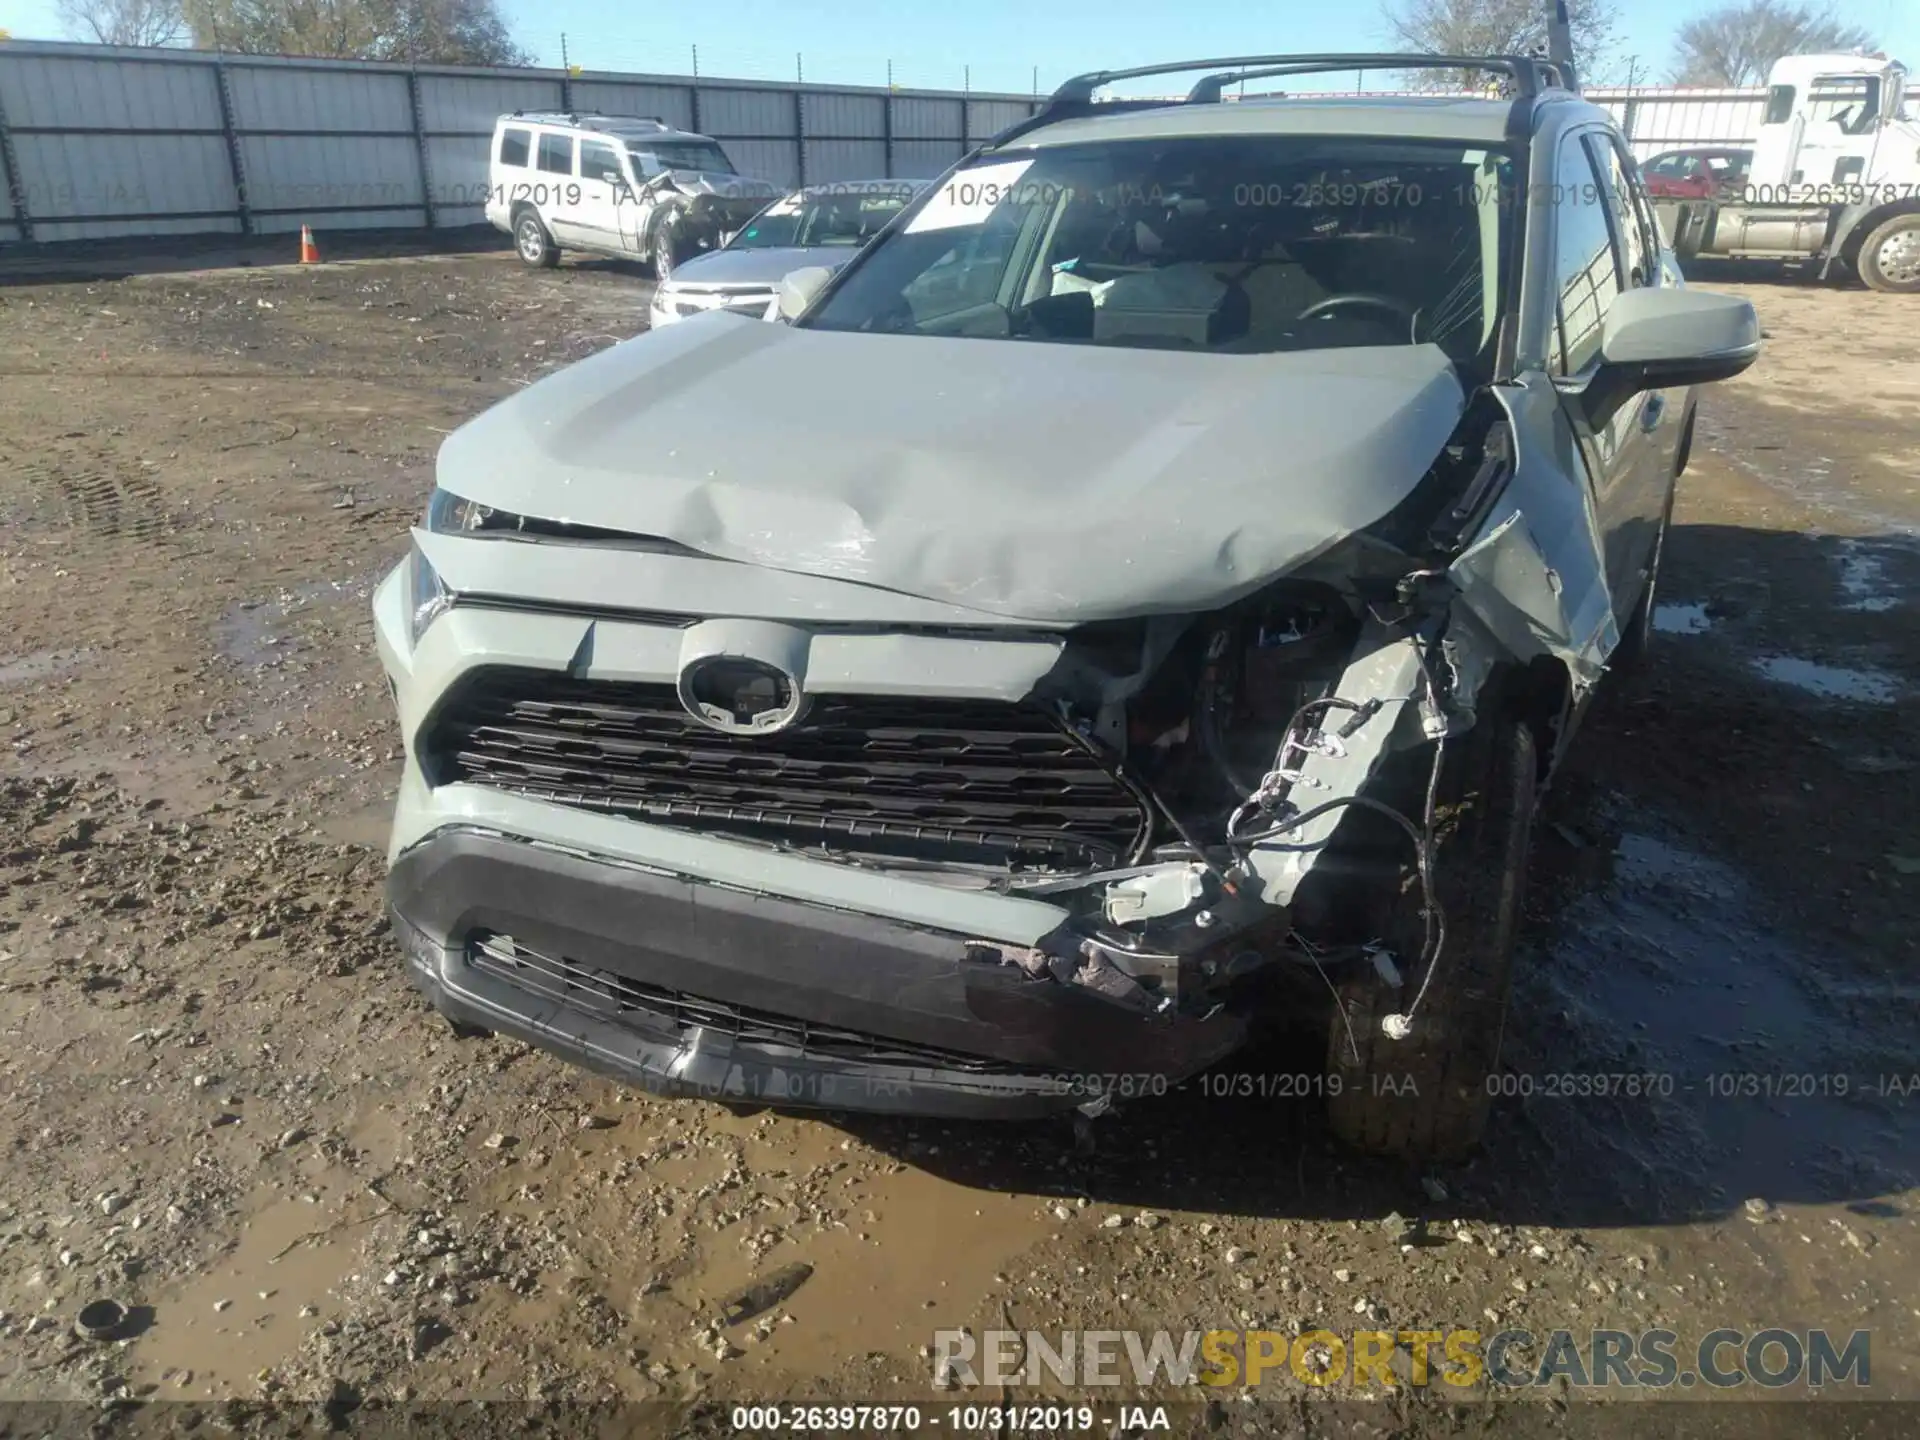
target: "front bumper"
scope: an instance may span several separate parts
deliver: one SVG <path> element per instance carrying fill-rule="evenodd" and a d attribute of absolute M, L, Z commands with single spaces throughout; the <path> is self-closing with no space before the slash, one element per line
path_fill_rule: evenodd
<path fill-rule="evenodd" d="M 399 855 L 389 878 L 389 901 L 412 980 L 449 1019 L 517 1036 L 574 1062 L 658 1092 L 742 1103 L 953 1117 L 1020 1118 L 1153 1094 L 1218 1061 L 1243 1043 L 1246 1023 L 1235 1015 L 1147 1017 L 1078 987 L 1033 977 L 968 943 L 968 936 L 730 887 L 452 825 Z"/>

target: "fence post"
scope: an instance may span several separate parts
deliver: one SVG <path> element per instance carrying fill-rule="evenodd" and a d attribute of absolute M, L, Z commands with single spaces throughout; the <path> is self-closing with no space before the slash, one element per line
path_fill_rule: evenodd
<path fill-rule="evenodd" d="M 799 187 L 804 188 L 807 184 L 807 158 L 804 92 L 797 87 L 794 93 L 794 119 L 796 139 L 797 173 Z"/>
<path fill-rule="evenodd" d="M 426 228 L 431 229 L 437 227 L 427 141 L 423 123 L 423 112 L 419 75 L 416 69 L 410 69 L 407 75 L 407 82 L 413 134 L 417 153 L 419 177 L 422 189 L 422 207 Z"/>
<path fill-rule="evenodd" d="M 13 210 L 13 221 L 19 230 L 21 243 L 33 243 L 33 228 L 29 205 L 3 103 L 0 103 L 0 168 L 4 168 L 4 177 Z"/>
<path fill-rule="evenodd" d="M 233 101 L 227 64 L 223 59 L 216 59 L 214 65 L 222 128 L 228 153 L 231 176 L 243 235 L 252 236 L 256 231 L 250 204 L 242 154 L 235 125 Z"/>
<path fill-rule="evenodd" d="M 894 148 L 893 65 L 890 59 L 887 64 L 887 91 L 884 100 L 883 120 L 884 178 L 892 179 L 894 175 Z"/>

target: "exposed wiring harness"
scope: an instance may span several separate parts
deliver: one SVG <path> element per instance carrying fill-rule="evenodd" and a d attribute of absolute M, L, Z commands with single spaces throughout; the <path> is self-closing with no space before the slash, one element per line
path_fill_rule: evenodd
<path fill-rule="evenodd" d="M 1228 819 L 1225 838 L 1235 850 L 1290 834 L 1324 815 L 1349 807 L 1365 809 L 1392 821 L 1414 845 L 1423 925 L 1420 987 L 1407 1011 L 1384 1016 L 1381 1029 L 1393 1040 L 1410 1036 L 1414 1017 L 1425 996 L 1443 952 L 1446 938 L 1446 916 L 1437 896 L 1433 874 L 1434 833 L 1438 783 L 1446 747 L 1445 732 L 1436 737 L 1419 826 L 1393 806 L 1364 795 L 1340 796 L 1303 810 L 1294 810 L 1255 830 L 1243 829 L 1254 812 L 1273 812 L 1288 804 L 1286 796 L 1302 773 L 1288 764 L 1295 751 L 1302 762 L 1309 753 L 1344 755 L 1344 743 L 1389 702 L 1375 698 L 1360 703 L 1340 697 L 1325 697 L 1302 704 L 1287 724 L 1273 767 Z M 1336 709 L 1352 712 L 1352 718 L 1330 735 L 1317 726 L 1302 739 L 1302 721 L 1317 712 Z M 1419 657 L 1425 697 L 1434 713 L 1441 713 L 1438 690 L 1423 649 Z"/>

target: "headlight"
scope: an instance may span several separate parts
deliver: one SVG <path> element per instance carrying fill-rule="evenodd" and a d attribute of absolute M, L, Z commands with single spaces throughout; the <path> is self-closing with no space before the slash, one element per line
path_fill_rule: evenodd
<path fill-rule="evenodd" d="M 416 542 L 412 547 L 409 563 L 408 620 L 410 645 L 416 646 L 436 618 L 450 608 L 454 597 Z"/>
<path fill-rule="evenodd" d="M 436 488 L 430 496 L 424 526 L 430 533 L 466 533 L 525 529 L 524 517 L 472 501 L 441 488 Z"/>

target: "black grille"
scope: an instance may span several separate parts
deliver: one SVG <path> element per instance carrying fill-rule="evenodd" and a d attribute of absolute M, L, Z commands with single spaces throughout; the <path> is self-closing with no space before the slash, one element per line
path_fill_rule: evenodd
<path fill-rule="evenodd" d="M 874 1036 L 687 995 L 564 958 L 547 956 L 507 936 L 482 933 L 469 942 L 465 957 L 472 968 L 505 978 L 523 989 L 620 1024 L 646 1020 L 683 1030 L 698 1027 L 758 1045 L 778 1047 L 816 1057 L 956 1070 L 979 1074 L 1014 1074 L 1017 1067 L 975 1056 Z"/>
<path fill-rule="evenodd" d="M 656 824 L 829 848 L 850 854 L 1052 869 L 1093 868 L 1126 862 L 1145 848 L 1152 819 L 1143 797 L 1109 770 L 1080 739 L 1039 708 L 989 701 L 821 695 L 797 727 L 763 737 L 733 736 L 709 729 L 687 715 L 669 684 L 581 681 L 543 672 L 490 670 L 477 673 L 445 702 L 426 739 L 426 757 L 436 783 L 475 783 L 566 804 L 642 817 Z"/>

